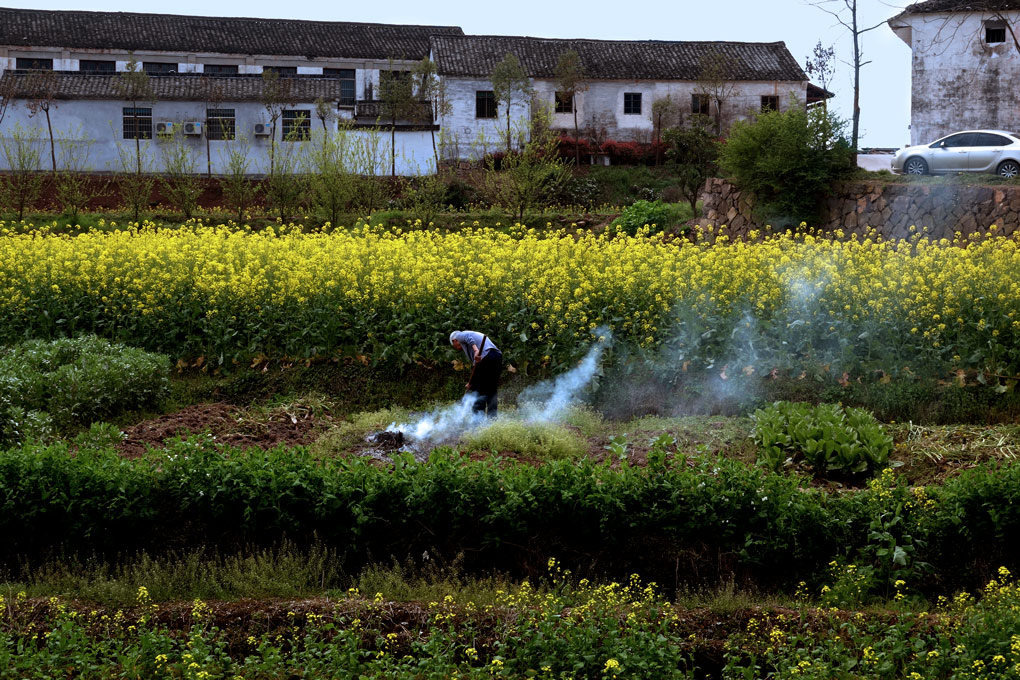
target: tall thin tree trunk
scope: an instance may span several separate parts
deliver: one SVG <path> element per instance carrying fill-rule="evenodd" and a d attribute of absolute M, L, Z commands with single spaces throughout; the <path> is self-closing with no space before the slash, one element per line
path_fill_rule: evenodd
<path fill-rule="evenodd" d="M 49 107 L 48 105 L 43 109 L 45 113 L 47 122 L 50 145 L 52 169 L 54 176 L 56 173 L 55 146 L 50 115 Z"/>
<path fill-rule="evenodd" d="M 577 117 L 577 108 L 576 93 L 572 98 L 572 103 L 574 127 L 575 137 L 574 136 L 575 150 L 575 167 L 579 167 L 580 163 L 579 132 Z"/>
<path fill-rule="evenodd" d="M 852 29 L 854 45 L 854 94 L 852 128 L 852 150 L 851 163 L 854 168 L 857 164 L 857 156 L 859 129 L 860 109 L 859 103 L 860 89 L 860 50 L 857 17 L 857 2 L 854 0 L 851 7 L 852 21 Z"/>

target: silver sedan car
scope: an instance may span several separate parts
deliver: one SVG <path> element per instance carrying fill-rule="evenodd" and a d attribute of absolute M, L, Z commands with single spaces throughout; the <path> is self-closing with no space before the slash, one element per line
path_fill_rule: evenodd
<path fill-rule="evenodd" d="M 929 144 L 903 148 L 896 152 L 891 163 L 892 172 L 913 175 L 940 174 L 954 172 L 994 173 L 1007 178 L 1020 177 L 1020 134 L 998 130 L 974 130 L 954 133 Z"/>

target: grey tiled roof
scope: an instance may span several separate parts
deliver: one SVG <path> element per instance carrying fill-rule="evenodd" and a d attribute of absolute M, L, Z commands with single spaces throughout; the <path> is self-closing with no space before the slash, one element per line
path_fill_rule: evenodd
<path fill-rule="evenodd" d="M 730 69 L 726 79 L 800 81 L 808 79 L 783 42 L 761 43 L 726 42 L 614 41 L 579 39 L 553 39 L 501 36 L 434 36 L 432 40 L 434 58 L 440 75 L 488 77 L 507 53 L 514 53 L 532 78 L 553 78 L 560 54 L 572 48 L 578 52 L 587 76 L 596 79 L 697 80 L 705 55 L 715 54 L 726 55 Z"/>
<path fill-rule="evenodd" d="M 463 35 L 460 27 L 422 26 L 252 18 L 187 16 L 180 15 L 78 11 L 56 11 L 0 8 L 0 46 L 47 46 L 77 49 L 148 50 L 175 52 L 207 52 L 246 55 L 277 55 L 332 58 L 397 59 L 419 60 L 428 55 L 430 35 Z"/>
<path fill-rule="evenodd" d="M 970 12 L 975 11 L 1001 11 L 1020 10 L 1020 0 L 925 0 L 908 6 L 904 9 L 904 13 Z"/>
<path fill-rule="evenodd" d="M 32 98 L 42 85 L 48 83 L 57 99 L 126 100 L 122 77 L 116 76 L 66 73 L 24 74 L 5 72 L 0 80 L 0 91 L 12 86 L 15 98 Z M 259 101 L 263 82 L 261 77 L 220 77 L 179 75 L 154 77 L 148 79 L 156 101 L 209 101 L 213 92 L 217 101 Z M 322 96 L 327 102 L 340 99 L 340 80 L 327 78 L 281 78 L 279 82 L 289 87 L 290 99 L 296 102 L 311 102 Z"/>

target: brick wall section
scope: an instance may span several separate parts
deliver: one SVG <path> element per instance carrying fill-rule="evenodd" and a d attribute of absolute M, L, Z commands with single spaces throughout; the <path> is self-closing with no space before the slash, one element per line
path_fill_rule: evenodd
<path fill-rule="evenodd" d="M 1020 230 L 1020 186 L 970 186 L 903 184 L 875 182 L 852 182 L 842 185 L 826 203 L 820 225 L 814 225 L 826 230 L 842 229 L 847 234 L 863 234 L 872 227 L 888 238 L 903 238 L 909 236 L 913 225 L 920 231 L 926 226 L 931 237 L 952 239 L 957 230 L 966 235 L 996 225 L 1000 234 L 1010 235 Z M 701 198 L 704 203 L 702 224 L 727 225 L 732 236 L 746 236 L 751 230 L 765 227 L 752 216 L 752 203 L 749 197 L 725 179 L 710 178 L 706 183 Z"/>

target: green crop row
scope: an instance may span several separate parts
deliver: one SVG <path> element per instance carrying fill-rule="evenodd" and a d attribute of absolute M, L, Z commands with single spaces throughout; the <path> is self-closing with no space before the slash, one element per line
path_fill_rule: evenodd
<path fill-rule="evenodd" d="M 54 427 L 85 426 L 95 421 L 114 417 L 128 410 L 153 407 L 169 393 L 170 362 L 166 356 L 154 354 L 91 336 L 49 341 L 28 341 L 0 351 L 0 445 L 9 445 L 31 437 L 42 438 Z"/>
<path fill-rule="evenodd" d="M 837 609 L 753 610 L 736 615 L 713 614 L 711 627 L 699 614 L 677 608 L 637 576 L 603 585 L 575 581 L 552 559 L 539 590 L 528 581 L 498 594 L 495 604 L 478 604 L 449 595 L 409 607 L 352 588 L 339 599 L 302 602 L 286 611 L 251 610 L 252 602 L 226 607 L 195 599 L 190 607 L 161 608 L 152 604 L 146 587 L 138 587 L 135 605 L 115 613 L 63 602 L 54 596 L 47 602 L 29 600 L 23 592 L 0 601 L 0 678 L 233 678 L 380 678 L 415 680 L 459 678 L 614 678 L 746 680 L 752 678 L 828 680 L 1015 679 L 1020 671 L 1020 586 L 1005 567 L 975 597 L 966 593 L 938 600 L 930 614 L 910 611 L 894 600 L 886 611 L 862 613 Z"/>
<path fill-rule="evenodd" d="M 833 560 L 868 567 L 866 595 L 889 596 L 897 579 L 924 577 L 932 590 L 974 583 L 1000 564 L 1016 569 L 1020 550 L 1010 538 L 1020 530 L 1020 465 L 975 469 L 939 487 L 910 489 L 888 469 L 861 491 L 832 494 L 808 487 L 806 480 L 722 459 L 684 459 L 660 447 L 650 452 L 648 468 L 556 460 L 541 467 L 467 459 L 453 452 L 436 452 L 428 463 L 417 463 L 408 456 L 385 468 L 363 459 L 319 461 L 300 448 L 241 452 L 217 447 L 209 438 L 193 438 L 132 462 L 109 451 L 80 450 L 72 457 L 64 445 L 29 446 L 0 453 L 0 531 L 7 560 L 42 558 L 55 552 L 108 555 L 215 545 L 222 549 L 290 540 L 300 543 L 319 541 L 343 554 L 350 569 L 378 560 L 464 555 L 467 570 L 526 573 L 555 555 L 580 573 L 623 577 L 638 569 L 647 577 L 669 586 L 710 581 L 729 576 L 767 588 L 791 588 L 801 580 L 818 583 Z"/>

